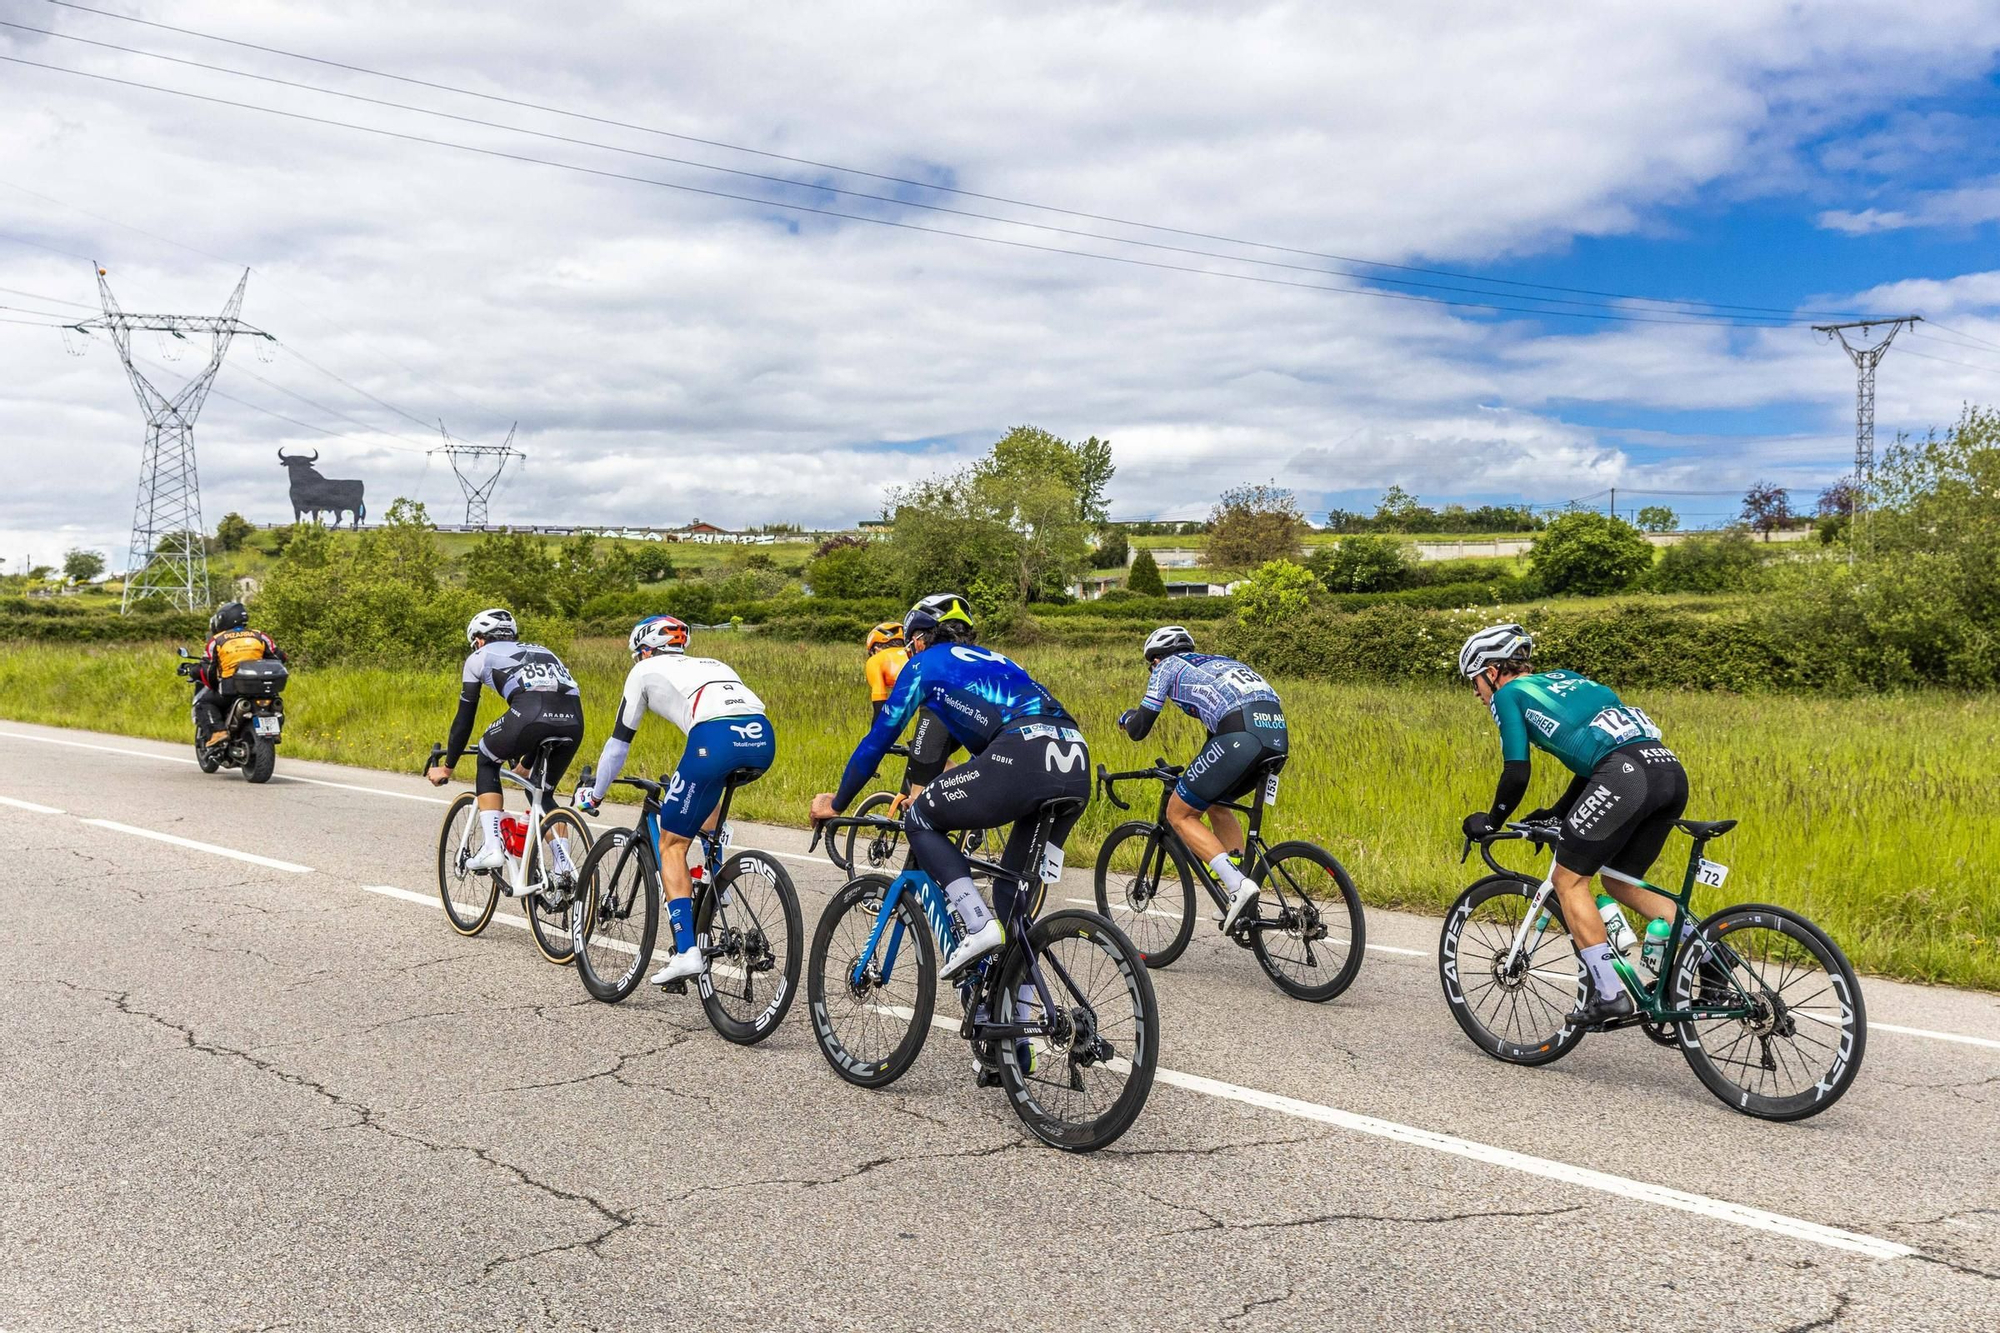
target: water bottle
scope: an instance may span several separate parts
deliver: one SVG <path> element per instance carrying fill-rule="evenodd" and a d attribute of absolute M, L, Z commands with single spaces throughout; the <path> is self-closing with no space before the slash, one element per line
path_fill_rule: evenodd
<path fill-rule="evenodd" d="M 1599 894 L 1596 899 L 1598 908 L 1605 924 L 1609 943 L 1614 951 L 1620 954 L 1628 954 L 1638 942 L 1625 919 L 1617 902 L 1607 895 Z"/>
<path fill-rule="evenodd" d="M 1660 970 L 1667 943 L 1672 933 L 1672 928 L 1668 921 L 1662 918 L 1654 918 L 1647 923 L 1641 954 L 1642 965 L 1650 972 L 1657 975 Z"/>

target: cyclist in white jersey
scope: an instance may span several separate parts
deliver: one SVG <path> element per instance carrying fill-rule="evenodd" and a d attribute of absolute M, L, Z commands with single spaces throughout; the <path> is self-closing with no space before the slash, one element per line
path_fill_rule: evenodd
<path fill-rule="evenodd" d="M 775 732 L 761 701 L 726 664 L 714 659 L 685 655 L 691 632 L 686 624 L 668 615 L 642 619 L 628 638 L 635 663 L 628 674 L 613 731 L 597 764 L 593 786 L 576 791 L 576 806 L 594 815 L 625 764 L 631 743 L 648 711 L 668 719 L 687 734 L 686 748 L 661 797 L 659 857 L 675 954 L 650 981 L 663 985 L 700 975 L 706 962 L 696 945 L 688 853 L 696 832 L 713 826 L 727 776 L 740 769 L 767 770 L 775 758 Z"/>
<path fill-rule="evenodd" d="M 1260 886 L 1243 874 L 1231 855 L 1241 856 L 1246 836 L 1233 811 L 1215 806 L 1247 795 L 1264 774 L 1276 774 L 1288 753 L 1288 732 L 1279 697 L 1262 675 L 1235 659 L 1196 651 L 1193 638 L 1182 625 L 1157 628 L 1147 639 L 1143 652 L 1151 672 L 1147 690 L 1139 705 L 1121 715 L 1120 724 L 1132 740 L 1144 740 L 1167 703 L 1172 702 L 1203 725 L 1209 735 L 1203 750 L 1184 770 L 1167 807 L 1167 819 L 1188 847 L 1207 862 L 1230 897 L 1222 922 L 1225 934 L 1258 899 Z"/>

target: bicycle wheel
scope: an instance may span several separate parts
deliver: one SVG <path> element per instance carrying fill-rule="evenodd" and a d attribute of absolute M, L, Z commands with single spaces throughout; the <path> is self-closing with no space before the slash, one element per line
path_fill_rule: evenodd
<path fill-rule="evenodd" d="M 1191 940 L 1195 919 L 1195 878 L 1177 841 L 1151 822 L 1132 821 L 1115 827 L 1102 846 L 1094 874 L 1097 910 L 1127 935 L 1139 949 L 1148 969 L 1164 969 L 1179 958 Z"/>
<path fill-rule="evenodd" d="M 809 955 L 807 973 L 808 1003 L 815 1036 L 824 1056 L 843 1080 L 871 1089 L 888 1085 L 908 1070 L 927 1038 L 935 1002 L 937 974 L 934 939 L 914 894 L 902 894 L 875 950 L 868 948 L 891 877 L 880 874 L 858 876 L 836 892 L 819 920 Z"/>
<path fill-rule="evenodd" d="M 1159 1023 L 1156 995 L 1139 950 L 1115 925 L 1097 913 L 1067 909 L 1037 921 L 1029 932 L 1028 949 L 1009 949 L 994 996 L 1001 1023 L 1036 1021 L 1040 1002 L 1022 1005 L 1016 988 L 1032 983 L 1027 963 L 1031 949 L 1058 1011 L 1045 1017 L 1051 1031 L 1030 1039 L 1033 1069 L 1023 1069 L 1015 1040 L 995 1041 L 1003 1085 L 1016 1112 L 1037 1139 L 1067 1151 L 1095 1151 L 1115 1141 L 1132 1125 L 1148 1097 L 1156 1071 Z"/>
<path fill-rule="evenodd" d="M 590 835 L 581 818 L 567 809 L 558 809 L 543 816 L 540 843 L 527 848 L 528 862 L 523 869 L 524 881 L 533 885 L 539 878 L 545 887 L 524 897 L 524 907 L 534 941 L 547 962 L 564 966 L 573 962 L 572 909 L 577 900 L 578 872 L 590 851 Z M 561 838 L 572 870 L 566 877 L 555 870 L 553 854 L 545 848 Z M 583 933 L 589 934 L 587 921 Z"/>
<path fill-rule="evenodd" d="M 903 855 L 903 834 L 897 831 L 849 826 L 840 836 L 828 840 L 828 855 L 842 871 L 851 875 L 875 872 L 896 873 Z M 853 812 L 855 816 L 893 816 L 895 793 L 882 791 L 868 795 Z M 840 855 L 835 854 L 836 841 L 841 845 Z"/>
<path fill-rule="evenodd" d="M 700 986 L 703 1005 L 713 1029 L 727 1040 L 748 1046 L 766 1038 L 781 1024 L 796 994 L 803 946 L 803 930 L 797 893 L 788 873 L 772 859 L 754 851 L 738 852 L 721 867 L 711 888 L 703 892 L 695 913 L 699 943 L 709 952 L 709 964 Z"/>
<path fill-rule="evenodd" d="M 579 976 L 589 994 L 601 1001 L 615 1004 L 630 995 L 644 977 L 657 936 L 662 900 L 661 880 L 649 841 L 621 829 L 596 842 L 579 872 L 579 888 L 571 907 L 571 939 Z"/>
<path fill-rule="evenodd" d="M 1255 878 L 1264 889 L 1258 910 L 1266 925 L 1251 934 L 1252 949 L 1261 967 L 1281 991 L 1295 998 L 1321 1002 L 1337 997 L 1353 983 L 1365 953 L 1365 921 L 1358 893 L 1344 868 L 1326 850 L 1308 842 L 1292 841 L 1273 846 L 1261 859 Z"/>
<path fill-rule="evenodd" d="M 465 861 L 475 852 L 483 839 L 476 807 L 476 794 L 467 792 L 457 797 L 448 809 L 440 830 L 437 862 L 440 897 L 449 923 L 456 932 L 469 937 L 478 935 L 492 919 L 499 895 L 499 878 L 492 872 L 466 870 Z"/>
<path fill-rule="evenodd" d="M 1446 1000 L 1456 1021 L 1480 1049 L 1503 1062 L 1531 1066 L 1549 1063 L 1568 1053 L 1583 1036 L 1583 1030 L 1569 1025 L 1568 1016 L 1580 996 L 1585 977 L 1553 894 L 1545 906 L 1546 926 L 1531 926 L 1520 954 L 1506 964 L 1514 939 L 1540 885 L 1511 875 L 1490 875 L 1472 884 L 1448 913 L 1441 937 L 1439 967 Z"/>
<path fill-rule="evenodd" d="M 1693 1071 L 1717 1098 L 1744 1114 L 1775 1121 L 1799 1120 L 1818 1114 L 1837 1102 L 1854 1080 L 1864 1055 L 1867 1028 L 1863 1000 L 1856 975 L 1839 947 L 1807 918 L 1779 907 L 1753 904 L 1727 908 L 1702 922 L 1698 936 L 1676 965 L 1670 992 L 1673 1007 L 1749 1005 L 1754 1012 L 1743 1018 L 1696 1019 L 1680 1024 L 1681 1048 Z"/>

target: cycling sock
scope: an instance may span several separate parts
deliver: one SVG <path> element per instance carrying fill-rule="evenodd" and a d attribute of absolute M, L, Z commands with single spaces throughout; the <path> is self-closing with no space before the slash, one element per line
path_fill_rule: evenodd
<path fill-rule="evenodd" d="M 972 879 L 968 877 L 961 877 L 950 882 L 944 886 L 944 892 L 953 909 L 957 912 L 968 934 L 981 930 L 993 917 Z"/>
<path fill-rule="evenodd" d="M 561 873 L 571 873 L 576 869 L 569 854 L 566 840 L 558 836 L 550 840 L 553 867 Z"/>
<path fill-rule="evenodd" d="M 695 937 L 692 898 L 677 898 L 669 900 L 667 904 L 675 951 L 684 955 L 695 948 Z"/>
<path fill-rule="evenodd" d="M 1623 985 L 1611 961 L 1611 947 L 1608 943 L 1585 947 L 1578 951 L 1591 975 L 1598 997 L 1602 999 L 1615 999 L 1623 990 Z"/>
<path fill-rule="evenodd" d="M 503 812 L 498 810 L 480 810 L 479 814 L 487 846 L 498 846 L 501 842 L 500 826 Z"/>
<path fill-rule="evenodd" d="M 1246 879 L 1237 864 L 1231 860 L 1230 852 L 1224 851 L 1212 858 L 1208 864 L 1226 891 L 1233 895 L 1240 889 Z"/>
<path fill-rule="evenodd" d="M 1017 986 L 1015 1000 L 1015 1022 L 1024 1022 L 1039 1016 L 1039 997 L 1031 980 Z"/>

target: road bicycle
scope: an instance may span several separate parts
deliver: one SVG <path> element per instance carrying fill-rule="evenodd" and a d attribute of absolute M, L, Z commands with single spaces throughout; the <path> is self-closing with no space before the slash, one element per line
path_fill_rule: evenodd
<path fill-rule="evenodd" d="M 1059 874 L 1060 858 L 1048 855 L 1051 823 L 1083 802 L 1061 797 L 1038 810 L 1027 870 L 1018 875 L 993 862 L 973 862 L 979 872 L 1017 884 L 1002 950 L 977 962 L 955 984 L 963 1009 L 957 1032 L 972 1045 L 982 1087 L 997 1082 L 1029 1131 L 1045 1143 L 1070 1151 L 1093 1151 L 1112 1143 L 1131 1126 L 1148 1097 L 1157 1064 L 1158 1001 L 1138 951 L 1117 927 L 1096 913 L 1068 909 L 1037 919 L 1030 910 L 1030 880 Z M 868 871 L 837 890 L 818 923 L 808 960 L 807 991 L 812 1027 L 824 1056 L 843 1079 L 868 1089 L 887 1086 L 908 1071 L 923 1045 L 934 1019 L 939 961 L 956 947 L 963 930 L 940 887 L 925 872 L 910 866 L 894 876 Z M 852 817 L 825 821 L 814 840 L 859 822 L 874 826 L 897 821 Z"/>
<path fill-rule="evenodd" d="M 1738 820 L 1706 822 L 1681 819 L 1675 825 L 1694 840 L 1679 892 L 1640 882 L 1676 904 L 1656 975 L 1614 951 L 1612 964 L 1639 1007 L 1634 1016 L 1602 1025 L 1599 1031 L 1638 1025 L 1655 1043 L 1679 1047 L 1697 1077 L 1715 1095 L 1738 1112 L 1770 1120 L 1799 1120 L 1826 1110 L 1843 1095 L 1859 1071 L 1867 1037 L 1864 1005 L 1856 974 L 1838 946 L 1806 917 L 1777 906 L 1741 903 L 1697 919 L 1689 908 L 1696 885 L 1720 889 L 1729 869 L 1705 856 L 1707 844 L 1736 827 Z M 1494 858 L 1493 844 L 1522 839 L 1541 849 L 1561 842 L 1560 823 L 1511 823 L 1476 842 L 1492 873 L 1466 888 L 1447 916 L 1440 947 L 1440 974 L 1448 1004 L 1459 1025 L 1482 1051 L 1504 1062 L 1532 1066 L 1550 1063 L 1572 1050 L 1585 1034 L 1567 1018 L 1590 982 L 1570 940 L 1552 881 L 1504 866 Z M 1682 921 L 1696 921 L 1693 938 L 1682 941 Z"/>
<path fill-rule="evenodd" d="M 1365 952 L 1365 917 L 1359 895 L 1345 868 L 1325 849 L 1304 840 L 1267 845 L 1260 834 L 1264 810 L 1274 802 L 1281 757 L 1265 760 L 1250 802 L 1215 802 L 1216 806 L 1246 814 L 1243 873 L 1261 886 L 1257 915 L 1244 914 L 1228 937 L 1253 952 L 1268 977 L 1287 996 L 1324 1002 L 1341 994 L 1354 982 Z M 1167 820 L 1167 803 L 1184 768 L 1160 759 L 1146 769 L 1111 774 L 1098 764 L 1097 781 L 1105 797 L 1122 811 L 1132 808 L 1116 794 L 1119 781 L 1146 780 L 1161 783 L 1159 806 L 1153 820 L 1120 823 L 1103 842 L 1094 875 L 1097 908 L 1138 943 L 1148 967 L 1161 970 L 1177 960 L 1190 942 L 1196 918 L 1195 885 L 1200 884 L 1221 913 L 1229 899 L 1209 867 L 1194 855 Z"/>
<path fill-rule="evenodd" d="M 522 902 L 535 946 L 549 962 L 564 966 L 573 960 L 568 920 L 578 881 L 573 869 L 580 868 L 592 846 L 590 834 L 576 814 L 561 808 L 543 811 L 543 799 L 550 756 L 565 743 L 560 737 L 543 742 L 524 771 L 508 764 L 500 768 L 501 779 L 522 788 L 529 800 L 526 814 L 503 817 L 502 838 L 508 856 L 500 869 L 482 871 L 468 869 L 466 862 L 485 843 L 474 792 L 463 792 L 448 806 L 439 835 L 437 867 L 440 895 L 448 921 L 456 932 L 469 937 L 481 934 L 492 918 L 502 891 Z M 563 839 L 573 873 L 564 874 L 554 868 L 553 842 Z M 442 761 L 444 747 L 435 743 L 425 764 L 426 770 Z"/>
<path fill-rule="evenodd" d="M 845 837 L 827 836 L 824 845 L 829 861 L 846 875 L 868 870 L 880 870 L 901 861 L 903 841 L 900 826 L 893 829 L 871 829 L 864 835 L 861 826 L 845 829 Z M 893 819 L 900 791 L 880 790 L 867 795 L 853 811 L 855 817 L 879 816 Z M 908 745 L 897 743 L 888 747 L 887 756 L 908 759 Z"/>
<path fill-rule="evenodd" d="M 735 790 L 762 775 L 762 769 L 737 769 L 726 776 L 714 830 L 696 834 L 702 860 L 694 872 L 693 909 L 697 944 L 709 964 L 697 981 L 701 1001 L 712 1027 L 727 1040 L 748 1046 L 766 1038 L 780 1025 L 797 992 L 803 931 L 798 895 L 788 872 L 766 853 L 744 849 L 729 855 L 728 811 Z M 607 831 L 595 844 L 580 873 L 580 887 L 570 911 L 571 942 L 584 988 L 597 1000 L 617 1004 L 633 992 L 651 964 L 663 912 L 659 818 L 664 784 L 623 776 L 615 781 L 644 793 L 637 822 L 629 828 Z M 685 994 L 685 980 L 666 984 L 665 990 Z M 592 782 L 591 768 L 584 768 L 580 784 Z"/>

